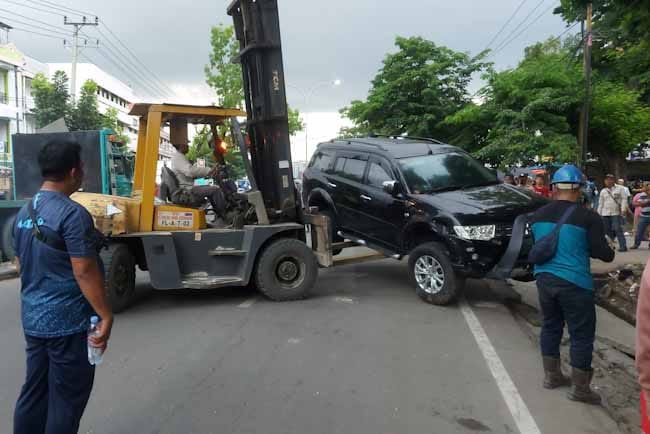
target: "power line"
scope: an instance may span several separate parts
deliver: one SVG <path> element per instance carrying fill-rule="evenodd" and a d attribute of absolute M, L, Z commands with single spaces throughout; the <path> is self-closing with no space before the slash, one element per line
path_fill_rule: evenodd
<path fill-rule="evenodd" d="M 146 81 L 141 81 L 140 78 L 125 70 L 123 66 L 115 57 L 116 57 L 108 47 L 104 47 L 107 51 L 102 48 L 98 48 L 98 52 L 104 56 L 107 60 L 125 74 L 126 77 L 132 77 L 133 81 L 137 82 L 142 88 L 149 92 L 154 96 L 161 97 L 164 99 L 164 94 L 161 94 L 160 91 L 152 87 Z"/>
<path fill-rule="evenodd" d="M 529 24 L 525 27 L 518 33 L 514 37 L 507 41 L 498 48 L 494 53 L 495 54 L 499 53 L 517 39 L 526 31 L 533 25 L 537 22 L 552 9 L 557 6 L 554 5 L 544 11 L 540 14 Z"/>
<path fill-rule="evenodd" d="M 151 71 L 138 57 L 127 45 L 123 43 L 104 21 L 101 22 L 106 29 L 125 50 L 136 60 L 155 81 L 157 81 L 159 86 L 162 86 L 162 89 L 165 89 L 170 96 L 174 96 L 175 92 L 170 89 L 164 82 L 158 78 L 156 74 Z M 100 29 L 97 29 L 100 34 L 102 34 Z"/>
<path fill-rule="evenodd" d="M 57 36 L 51 35 L 50 35 L 25 29 L 23 29 L 14 27 L 13 26 L 12 31 L 16 31 L 28 33 L 50 38 L 59 40 L 63 40 L 65 39 Z"/>
<path fill-rule="evenodd" d="M 125 60 L 124 56 L 110 40 L 106 40 L 107 44 L 102 45 L 113 58 L 119 62 L 121 67 L 120 70 L 127 73 L 125 75 L 134 77 L 141 86 L 151 93 L 153 90 L 153 94 L 156 95 L 165 97 L 165 92 L 152 84 L 150 84 L 146 77 L 131 63 L 127 57 Z M 84 36 L 88 37 L 89 36 L 84 33 Z M 128 67 L 128 71 L 124 69 Z M 146 85 L 142 85 L 143 81 Z"/>
<path fill-rule="evenodd" d="M 38 20 L 34 18 L 16 13 L 16 12 L 2 8 L 0 8 L 0 12 L 1 11 L 32 21 L 33 21 L 42 25 L 45 25 L 53 28 L 57 30 L 63 30 L 50 23 Z"/>
<path fill-rule="evenodd" d="M 57 12 L 54 12 L 50 10 L 38 8 L 39 7 L 31 6 L 10 0 L 0 0 L 9 3 L 26 8 L 27 8 L 54 15 L 61 17 L 63 17 L 63 15 Z"/>
<path fill-rule="evenodd" d="M 524 18 L 497 46 L 493 51 L 500 51 L 505 42 L 506 42 L 525 24 L 542 5 L 547 0 L 540 0 L 536 5 Z"/>
<path fill-rule="evenodd" d="M 94 14 L 76 9 L 71 8 L 46 0 L 26 0 L 33 3 L 37 2 L 44 6 L 70 13 L 82 16 L 86 15 L 93 16 L 97 16 Z"/>
<path fill-rule="evenodd" d="M 0 18 L 9 22 L 15 22 L 20 24 L 49 32 L 54 34 L 58 34 L 64 37 L 66 37 L 70 36 L 70 35 L 61 31 L 56 30 L 52 30 L 49 28 L 44 27 L 33 24 L 12 18 L 4 17 L 5 16 L 0 16 Z"/>
<path fill-rule="evenodd" d="M 168 86 L 140 60 L 140 59 L 110 28 L 106 23 L 102 21 L 103 25 L 109 33 L 126 51 L 150 76 L 152 82 L 152 86 L 155 85 L 156 93 L 170 96 L 174 96 L 175 92 Z M 97 15 L 77 9 L 70 8 L 48 0 L 26 0 L 32 3 L 38 5 L 65 13 L 71 13 L 82 16 L 86 15 L 95 16 Z M 98 33 L 103 36 L 107 43 L 112 44 L 114 50 L 118 52 L 125 61 L 132 62 L 121 50 L 119 50 L 101 30 L 97 28 Z M 133 70 L 137 71 L 140 69 L 136 66 Z"/>
<path fill-rule="evenodd" d="M 521 2 L 512 14 L 490 41 L 486 46 L 486 48 L 482 51 L 484 51 L 490 48 L 490 47 L 502 33 L 514 18 L 517 14 L 519 11 L 528 0 L 522 0 Z"/>

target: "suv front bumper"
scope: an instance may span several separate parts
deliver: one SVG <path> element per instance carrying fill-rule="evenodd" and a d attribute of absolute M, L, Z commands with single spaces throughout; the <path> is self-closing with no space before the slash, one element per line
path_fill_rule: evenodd
<path fill-rule="evenodd" d="M 477 241 L 467 240 L 456 237 L 450 237 L 449 241 L 454 267 L 458 273 L 466 277 L 479 278 L 504 279 L 510 277 L 514 269 L 530 269 L 527 259 L 528 253 L 533 243 L 532 237 L 528 228 L 528 218 L 525 214 L 517 218 L 513 225 L 497 225 L 497 238 L 489 241 Z"/>

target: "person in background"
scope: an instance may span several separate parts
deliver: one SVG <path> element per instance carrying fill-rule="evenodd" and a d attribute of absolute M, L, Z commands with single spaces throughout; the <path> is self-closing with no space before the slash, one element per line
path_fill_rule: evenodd
<path fill-rule="evenodd" d="M 639 376 L 639 383 L 641 387 L 641 409 L 643 433 L 650 434 L 650 421 L 648 411 L 648 404 L 650 401 L 650 261 L 647 262 L 639 291 L 637 308 L 636 341 L 636 365 Z"/>
<path fill-rule="evenodd" d="M 605 187 L 601 192 L 599 196 L 598 214 L 602 216 L 605 223 L 606 233 L 611 240 L 617 238 L 619 245 L 619 252 L 627 252 L 627 245 L 622 225 L 623 218 L 627 212 L 627 204 L 624 200 L 624 194 L 621 188 L 614 183 L 615 178 L 614 175 L 608 174 L 605 178 Z"/>
<path fill-rule="evenodd" d="M 545 376 L 544 387 L 548 389 L 572 385 L 567 397 L 572 400 L 592 404 L 599 404 L 602 398 L 589 387 L 593 376 L 592 362 L 596 320 L 594 285 L 591 269 L 590 257 L 612 263 L 615 254 L 606 241 L 603 221 L 595 212 L 579 205 L 582 199 L 583 175 L 577 167 L 569 165 L 557 170 L 552 181 L 556 199 L 533 214 L 531 224 L 534 240 L 538 241 L 551 233 L 560 219 L 569 209 L 573 209 L 565 225 L 560 228 L 558 243 L 555 255 L 551 260 L 534 268 L 543 320 L 540 341 Z M 560 349 L 565 323 L 568 327 L 571 341 L 570 351 L 572 372 L 570 381 L 561 371 Z"/>
<path fill-rule="evenodd" d="M 535 182 L 532 187 L 533 191 L 537 194 L 542 196 L 546 198 L 551 198 L 551 192 L 549 188 L 546 184 L 545 175 L 538 174 L 535 178 Z"/>
<path fill-rule="evenodd" d="M 633 210 L 633 239 L 636 239 L 636 236 L 639 220 L 641 213 L 641 207 L 636 205 L 644 193 L 645 195 L 645 184 L 637 185 L 638 180 L 632 190 L 634 197 L 633 195 L 632 201 L 634 209 Z M 644 240 L 647 238 L 644 234 L 642 240 Z"/>
<path fill-rule="evenodd" d="M 585 174 L 584 179 L 584 183 L 583 192 L 584 196 L 585 204 L 589 209 L 597 209 L 597 199 L 598 193 L 597 188 L 592 178 L 588 178 Z"/>
<path fill-rule="evenodd" d="M 14 228 L 14 245 L 21 282 L 22 323 L 25 335 L 27 359 L 26 378 L 14 411 L 14 434 L 54 433 L 73 434 L 78 432 L 79 424 L 92 390 L 95 370 L 88 360 L 88 344 L 106 350 L 113 323 L 113 315 L 106 296 L 102 266 L 99 254 L 103 237 L 95 230 L 93 219 L 88 211 L 69 197 L 81 187 L 84 174 L 79 143 L 51 141 L 40 150 L 38 160 L 43 180 L 40 191 L 19 211 Z M 87 337 L 87 330 L 91 316 L 97 315 L 101 318 L 97 336 Z"/>
<path fill-rule="evenodd" d="M 531 189 L 530 185 L 529 184 L 530 179 L 528 175 L 524 173 L 521 173 L 518 178 L 517 181 L 517 185 L 522 188 L 527 189 Z"/>
<path fill-rule="evenodd" d="M 626 206 L 626 214 L 623 219 L 624 223 L 626 218 L 631 212 L 632 198 L 632 194 L 629 188 L 628 188 L 624 179 L 621 178 L 616 181 L 617 186 L 621 189 L 624 199 Z"/>
<path fill-rule="evenodd" d="M 504 179 L 504 184 L 513 185 L 513 186 L 517 184 L 516 183 L 513 175 L 511 174 L 505 174 Z"/>
<path fill-rule="evenodd" d="M 644 239 L 648 229 L 650 226 L 650 182 L 645 187 L 644 192 L 636 196 L 634 204 L 639 213 L 638 225 L 636 228 L 635 241 L 633 249 L 638 249 Z M 650 240 L 649 242 L 649 248 L 650 246 Z"/>

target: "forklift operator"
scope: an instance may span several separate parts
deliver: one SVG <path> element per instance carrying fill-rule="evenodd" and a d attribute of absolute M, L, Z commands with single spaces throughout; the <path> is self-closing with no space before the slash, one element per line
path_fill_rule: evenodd
<path fill-rule="evenodd" d="M 194 180 L 197 179 L 215 176 L 217 167 L 211 169 L 207 167 L 204 168 L 190 162 L 186 155 L 189 151 L 189 147 L 187 141 L 173 145 L 176 150 L 171 161 L 172 165 L 172 169 L 178 179 L 180 188 L 190 192 L 193 197 L 203 199 L 207 198 L 216 213 L 220 214 L 225 208 L 226 203 L 223 191 L 217 186 L 194 186 Z"/>

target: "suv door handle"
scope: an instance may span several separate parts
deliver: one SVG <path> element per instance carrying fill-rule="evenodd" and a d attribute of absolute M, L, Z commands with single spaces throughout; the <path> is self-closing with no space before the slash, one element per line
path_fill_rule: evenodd
<path fill-rule="evenodd" d="M 370 197 L 365 195 L 361 195 L 360 198 L 367 201 L 371 201 L 373 199 Z"/>
<path fill-rule="evenodd" d="M 336 188 L 337 186 L 336 184 L 329 182 L 328 181 L 328 186 L 332 188 Z"/>

